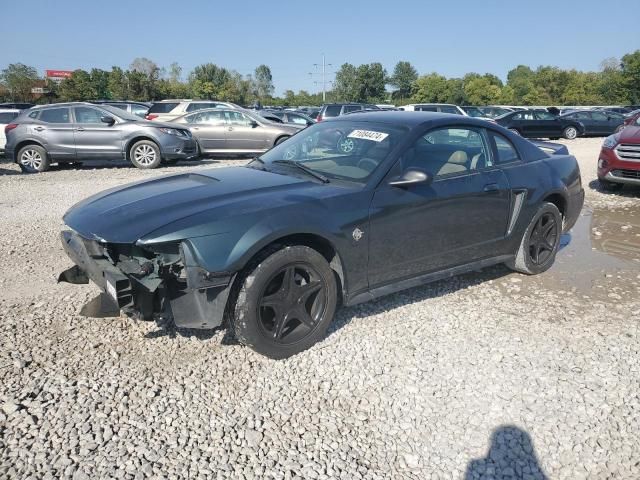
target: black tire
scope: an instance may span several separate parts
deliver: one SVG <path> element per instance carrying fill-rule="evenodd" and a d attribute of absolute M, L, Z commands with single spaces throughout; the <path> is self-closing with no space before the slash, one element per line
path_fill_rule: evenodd
<path fill-rule="evenodd" d="M 274 146 L 277 145 L 278 145 L 283 142 L 290 138 L 290 136 L 281 136 L 275 141 Z"/>
<path fill-rule="evenodd" d="M 576 127 L 572 126 L 568 126 L 563 130 L 562 135 L 565 139 L 572 140 L 578 137 L 578 131 Z"/>
<path fill-rule="evenodd" d="M 541 273 L 547 270 L 553 265 L 560 243 L 562 231 L 562 217 L 557 207 L 551 203 L 545 202 L 539 208 L 526 229 L 515 257 L 512 261 L 506 263 L 508 267 L 519 272 L 532 275 Z"/>
<path fill-rule="evenodd" d="M 160 150 L 158 146 L 153 141 L 147 140 L 141 140 L 132 145 L 129 151 L 129 158 L 132 164 L 138 168 L 143 169 L 151 169 L 159 167 L 162 161 Z"/>
<path fill-rule="evenodd" d="M 509 128 L 508 130 L 513 133 L 519 136 L 521 136 L 521 134 L 518 129 L 513 128 Z"/>
<path fill-rule="evenodd" d="M 38 173 L 46 171 L 50 168 L 50 159 L 45 149 L 39 145 L 31 144 L 20 149 L 16 158 L 21 170 L 26 173 Z"/>
<path fill-rule="evenodd" d="M 598 180 L 602 190 L 611 192 L 620 191 L 623 187 L 624 185 L 620 183 L 612 182 L 605 180 L 600 179 Z"/>
<path fill-rule="evenodd" d="M 304 351 L 323 338 L 334 316 L 337 303 L 337 287 L 334 275 L 326 260 L 320 253 L 306 246 L 287 246 L 281 249 L 269 251 L 250 264 L 238 281 L 240 286 L 235 304 L 231 306 L 230 327 L 239 342 L 272 359 L 283 359 Z"/>

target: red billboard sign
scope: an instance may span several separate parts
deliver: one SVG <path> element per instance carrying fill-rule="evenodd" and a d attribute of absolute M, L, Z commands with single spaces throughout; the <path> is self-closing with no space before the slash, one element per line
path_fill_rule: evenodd
<path fill-rule="evenodd" d="M 73 72 L 72 71 L 58 70 L 45 70 L 46 77 L 49 78 L 67 78 L 71 77 Z"/>

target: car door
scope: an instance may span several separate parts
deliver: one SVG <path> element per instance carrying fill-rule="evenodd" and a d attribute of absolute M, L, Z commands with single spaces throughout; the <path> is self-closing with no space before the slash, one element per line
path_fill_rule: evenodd
<path fill-rule="evenodd" d="M 532 112 L 520 112 L 513 115 L 508 125 L 508 128 L 517 130 L 522 136 L 527 137 L 531 137 L 537 135 L 537 132 Z"/>
<path fill-rule="evenodd" d="M 94 107 L 84 106 L 77 106 L 73 108 L 74 114 L 74 134 L 77 158 L 80 159 L 97 159 L 112 160 L 124 158 L 124 145 L 122 125 L 111 113 Z M 111 124 L 102 122 L 102 117 L 110 117 L 115 121 Z"/>
<path fill-rule="evenodd" d="M 205 152 L 224 151 L 227 147 L 227 127 L 224 111 L 206 111 L 193 114 L 187 117 L 190 127 L 191 132 L 199 143 L 201 151 Z"/>
<path fill-rule="evenodd" d="M 226 110 L 225 115 L 227 126 L 227 149 L 235 151 L 257 152 L 266 150 L 267 137 L 268 135 L 264 127 L 259 124 L 243 113 L 238 111 Z"/>
<path fill-rule="evenodd" d="M 496 246 L 506 235 L 510 203 L 509 184 L 503 171 L 493 166 L 493 155 L 484 129 L 473 127 L 446 128 L 428 131 L 406 150 L 387 178 L 374 193 L 370 215 L 370 249 L 368 273 L 370 288 L 403 279 L 468 263 L 497 255 Z M 399 187 L 391 186 L 388 180 L 409 168 L 416 168 L 427 172 L 432 178 L 431 182 Z"/>
<path fill-rule="evenodd" d="M 616 115 L 612 112 L 608 112 L 594 111 L 590 113 L 594 122 L 594 130 L 593 134 L 598 135 L 608 135 L 614 132 L 616 126 L 612 120 L 611 115 Z"/>
<path fill-rule="evenodd" d="M 48 153 L 54 160 L 71 161 L 76 160 L 76 150 L 74 134 L 74 126 L 72 122 L 71 111 L 69 107 L 43 108 L 38 117 L 38 124 L 34 124 L 31 128 L 35 136 L 43 139 L 46 143 L 46 148 Z"/>
<path fill-rule="evenodd" d="M 583 111 L 585 112 L 576 112 L 572 114 L 565 117 L 566 119 L 576 121 L 582 124 L 585 128 L 585 134 L 590 135 L 597 134 L 599 129 L 597 123 L 590 112 Z"/>
<path fill-rule="evenodd" d="M 548 112 L 537 111 L 533 113 L 535 114 L 536 136 L 546 137 L 546 138 L 562 136 L 563 126 L 562 128 L 562 123 L 558 117 Z"/>

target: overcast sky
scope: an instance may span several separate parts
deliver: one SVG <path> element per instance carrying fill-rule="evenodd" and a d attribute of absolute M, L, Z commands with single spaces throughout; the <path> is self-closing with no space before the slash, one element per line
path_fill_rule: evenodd
<path fill-rule="evenodd" d="M 467 72 L 494 73 L 504 79 L 508 70 L 521 63 L 535 67 L 542 64 L 586 70 L 598 69 L 600 62 L 607 57 L 619 57 L 640 47 L 640 0 L 529 1 L 525 2 L 476 0 L 444 1 L 337 1 L 251 0 L 234 2 L 142 0 L 78 1 L 10 0 L 2 3 L 2 48 L 0 52 L 0 69 L 10 63 L 21 62 L 34 66 L 43 74 L 44 69 L 109 68 L 114 65 L 126 68 L 135 57 L 148 57 L 163 67 L 177 61 L 183 68 L 185 76 L 196 65 L 209 61 L 247 75 L 263 62 L 272 69 L 277 95 L 287 89 L 319 91 L 320 75 L 309 76 L 309 72 L 320 72 L 312 64 L 321 62 L 324 52 L 329 63 L 327 80 L 343 62 L 357 64 L 379 61 L 390 71 L 398 60 L 409 60 L 422 74 L 436 71 L 447 76 L 460 76 Z"/>

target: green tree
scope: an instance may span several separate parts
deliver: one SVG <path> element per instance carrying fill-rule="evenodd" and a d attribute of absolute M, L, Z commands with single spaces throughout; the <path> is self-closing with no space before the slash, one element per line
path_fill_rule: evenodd
<path fill-rule="evenodd" d="M 622 79 L 627 95 L 628 100 L 634 104 L 638 104 L 640 101 L 640 49 L 625 55 L 621 59 L 621 69 Z"/>
<path fill-rule="evenodd" d="M 266 65 L 262 64 L 255 69 L 253 79 L 255 83 L 255 88 L 256 96 L 262 101 L 273 95 L 274 89 L 273 80 L 270 68 Z"/>
<path fill-rule="evenodd" d="M 498 103 L 501 97 L 502 88 L 494 83 L 492 83 L 492 79 L 485 77 L 472 78 L 470 81 L 464 83 L 464 89 L 466 96 L 467 102 L 472 105 L 486 105 Z"/>
<path fill-rule="evenodd" d="M 120 67 L 114 66 L 108 74 L 107 85 L 108 83 L 109 98 L 121 100 L 125 100 L 129 99 L 129 95 L 127 77 L 124 71 Z"/>
<path fill-rule="evenodd" d="M 376 102 L 383 101 L 385 97 L 385 86 L 387 78 L 386 71 L 380 63 L 375 62 L 370 64 L 364 64 L 359 66 L 356 71 L 356 76 L 358 84 L 358 95 L 356 100 L 360 102 Z"/>
<path fill-rule="evenodd" d="M 417 70 L 413 67 L 411 63 L 407 61 L 399 61 L 394 68 L 393 75 L 389 78 L 389 83 L 398 89 L 395 95 L 401 103 L 411 95 L 411 90 L 413 83 L 417 80 L 418 76 Z"/>
<path fill-rule="evenodd" d="M 434 72 L 433 73 L 421 76 L 413 83 L 411 101 L 414 103 L 443 103 L 449 100 L 451 93 L 451 85 L 445 77 Z"/>
<path fill-rule="evenodd" d="M 602 61 L 600 65 L 599 86 L 598 85 L 599 96 L 605 104 L 611 104 L 626 103 L 631 101 L 626 88 L 621 66 L 621 62 L 616 58 L 611 57 Z"/>
<path fill-rule="evenodd" d="M 82 101 L 97 98 L 97 93 L 93 82 L 90 73 L 82 69 L 78 69 L 73 72 L 70 77 L 64 79 L 59 85 L 57 92 L 60 100 L 65 101 Z"/>
<path fill-rule="evenodd" d="M 36 68 L 20 63 L 10 64 L 0 72 L 0 80 L 9 92 L 10 99 L 17 101 L 29 101 L 31 98 L 31 90 L 38 79 Z"/>
<path fill-rule="evenodd" d="M 349 63 L 344 63 L 338 70 L 335 75 L 334 86 L 336 101 L 356 101 L 359 96 L 359 82 L 357 68 L 353 65 Z"/>

